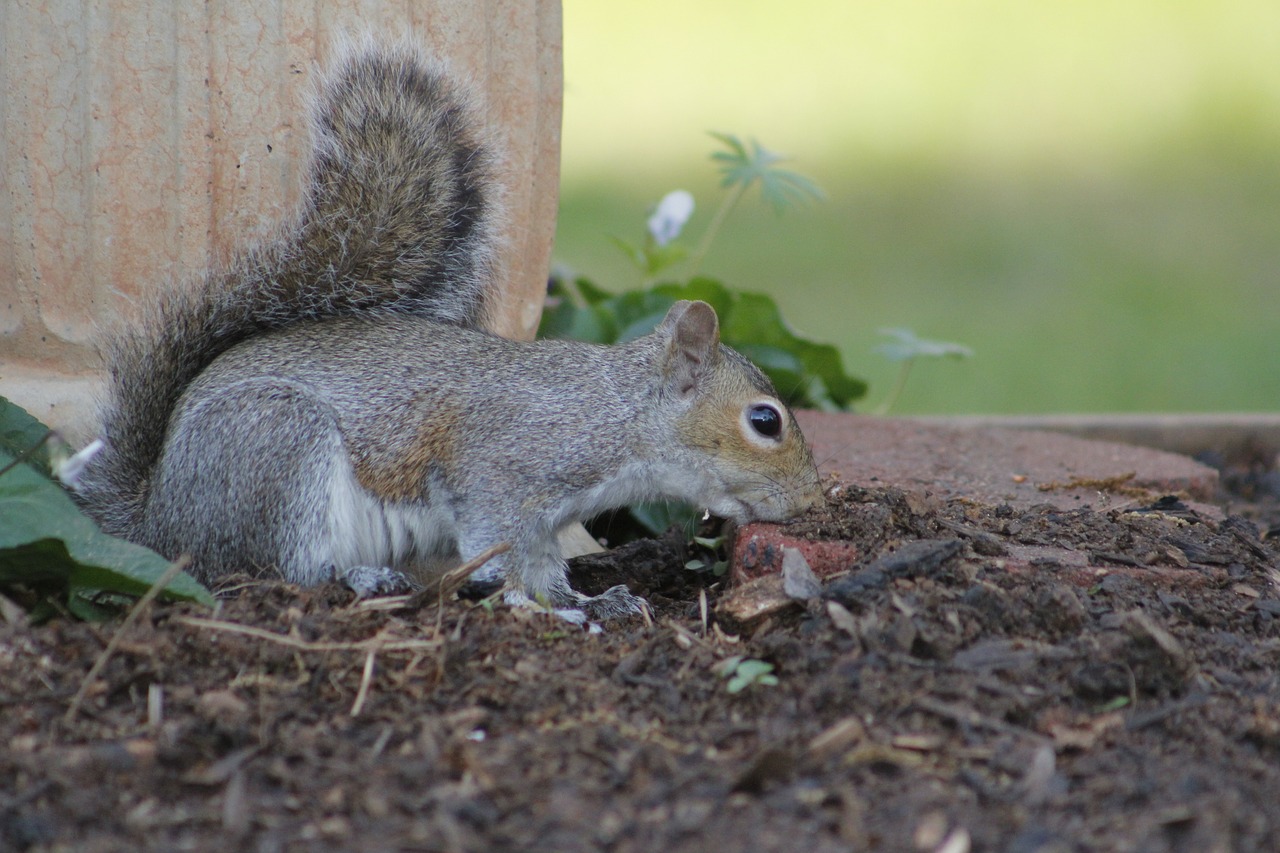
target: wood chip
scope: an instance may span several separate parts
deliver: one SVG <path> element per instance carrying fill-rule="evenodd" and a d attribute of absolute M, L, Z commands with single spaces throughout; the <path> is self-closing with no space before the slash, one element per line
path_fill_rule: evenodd
<path fill-rule="evenodd" d="M 930 752 L 936 750 L 945 743 L 945 738 L 939 735 L 931 734 L 903 734 L 894 736 L 891 741 L 891 745 L 895 748 L 917 752 Z"/>
<path fill-rule="evenodd" d="M 843 605 L 835 601 L 828 601 L 826 605 L 828 614 L 835 626 L 853 638 L 858 638 L 858 623 L 856 617 Z"/>
<path fill-rule="evenodd" d="M 866 737 L 866 727 L 858 717 L 847 717 L 834 724 L 813 738 L 806 750 L 808 756 L 817 761 L 823 761 L 847 751 Z"/>
<path fill-rule="evenodd" d="M 781 575 L 768 575 L 747 582 L 731 590 L 718 601 L 715 608 L 718 615 L 741 625 L 749 625 L 763 620 L 769 616 L 800 605 L 796 600 L 787 595 L 783 587 L 783 579 Z"/>

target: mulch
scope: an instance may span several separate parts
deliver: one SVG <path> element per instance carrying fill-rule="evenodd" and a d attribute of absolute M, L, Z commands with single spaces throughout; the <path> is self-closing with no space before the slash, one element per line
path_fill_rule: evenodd
<path fill-rule="evenodd" d="M 653 618 L 609 623 L 601 633 L 489 601 L 358 600 L 338 586 L 303 588 L 245 576 L 222 586 L 215 612 L 183 604 L 154 603 L 128 627 L 58 618 L 36 626 L 8 607 L 0 635 L 0 848 L 20 850 L 272 850 L 841 851 L 1179 851 L 1280 849 L 1280 573 L 1272 506 L 1226 497 L 1227 521 L 1173 511 L 1011 506 L 959 498 L 927 499 L 893 488 L 848 488 L 805 524 L 846 538 L 859 556 L 841 573 L 822 580 L 819 594 L 746 625 L 721 615 L 726 577 L 685 567 L 693 555 L 677 537 L 643 541 L 577 563 L 574 582 L 587 593 L 624 581 L 653 604 Z M 767 662 L 773 675 L 728 687 L 747 661 Z M 1083 557 L 1034 562 L 1045 542 Z M 114 641 L 99 673 L 89 671 Z"/>

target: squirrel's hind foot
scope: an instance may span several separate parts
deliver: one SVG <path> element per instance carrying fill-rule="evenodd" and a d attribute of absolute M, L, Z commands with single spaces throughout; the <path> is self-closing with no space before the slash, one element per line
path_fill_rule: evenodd
<path fill-rule="evenodd" d="M 355 592 L 359 599 L 412 593 L 417 590 L 416 586 L 405 574 L 387 567 L 357 566 L 335 570 L 335 579 Z"/>
<path fill-rule="evenodd" d="M 651 612 L 646 600 L 631 593 L 626 586 L 619 584 L 596 596 L 583 598 L 578 606 L 590 621 L 603 621 L 633 615 L 642 615 Z"/>
<path fill-rule="evenodd" d="M 617 585 L 596 596 L 585 596 L 569 590 L 573 597 L 565 601 L 553 601 L 548 608 L 547 603 L 535 601 L 522 592 L 508 589 L 503 597 L 507 604 L 514 607 L 525 607 L 546 608 L 556 615 L 574 624 L 605 621 L 627 616 L 649 613 L 649 606 L 646 600 L 631 593 L 625 585 Z"/>

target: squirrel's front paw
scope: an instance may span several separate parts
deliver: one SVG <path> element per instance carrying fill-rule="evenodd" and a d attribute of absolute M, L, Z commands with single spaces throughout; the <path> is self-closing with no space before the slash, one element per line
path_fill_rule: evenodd
<path fill-rule="evenodd" d="M 629 615 L 643 614 L 649 612 L 649 606 L 646 600 L 631 593 L 626 586 L 619 584 L 596 596 L 583 598 L 577 605 L 591 621 L 602 621 Z"/>
<path fill-rule="evenodd" d="M 335 579 L 352 589 L 360 599 L 414 592 L 414 585 L 403 573 L 387 567 L 374 567 L 358 566 L 335 570 Z"/>

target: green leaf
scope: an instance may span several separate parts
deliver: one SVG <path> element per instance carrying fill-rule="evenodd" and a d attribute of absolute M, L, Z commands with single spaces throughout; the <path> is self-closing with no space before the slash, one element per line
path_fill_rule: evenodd
<path fill-rule="evenodd" d="M 659 324 L 670 307 L 671 301 L 648 290 L 629 291 L 592 307 L 607 318 L 615 331 L 613 338 L 609 343 L 624 343 L 649 333 Z"/>
<path fill-rule="evenodd" d="M 101 532 L 76 506 L 60 485 L 22 462 L 0 476 L 0 587 L 20 585 L 43 591 L 58 591 L 66 596 L 69 609 L 80 615 L 100 613 L 95 605 L 104 598 L 118 595 L 139 596 L 145 593 L 166 570 L 170 562 L 150 550 Z M 214 604 L 209 591 L 186 574 L 179 574 L 166 590 L 165 596 Z M 6 450 L 0 450 L 0 469 L 16 457 Z M 4 413 L 9 422 L 21 421 L 10 412 Z"/>
<path fill-rule="evenodd" d="M 637 246 L 621 238 L 610 235 L 608 239 L 626 255 L 631 262 L 646 278 L 651 279 L 662 271 L 683 261 L 688 255 L 688 248 L 677 242 L 671 242 L 663 246 L 655 245 L 651 239 L 644 247 Z"/>
<path fill-rule="evenodd" d="M 665 532 L 674 525 L 682 528 L 690 536 L 696 529 L 700 513 L 696 508 L 679 502 L 648 502 L 634 505 L 629 508 L 632 516 L 639 524 L 655 536 Z"/>
<path fill-rule="evenodd" d="M 653 291 L 666 297 L 673 303 L 680 300 L 693 300 L 707 302 L 716 312 L 722 318 L 730 312 L 737 298 L 735 294 L 719 281 L 704 277 L 697 277 L 686 283 L 663 283 L 652 288 Z"/>
<path fill-rule="evenodd" d="M 647 247 L 644 251 L 645 262 L 644 271 L 651 280 L 664 270 L 679 263 L 689 256 L 688 248 L 677 242 L 672 242 L 662 246 Z"/>
<path fill-rule="evenodd" d="M 45 440 L 51 430 L 24 410 L 4 397 L 0 395 L 0 452 L 9 453 L 10 460 L 19 457 Z M 45 476 L 53 477 L 47 445 L 41 447 L 26 460 Z"/>
<path fill-rule="evenodd" d="M 1098 713 L 1106 713 L 1118 710 L 1128 706 L 1131 700 L 1129 696 L 1116 696 L 1105 703 L 1098 708 Z"/>
<path fill-rule="evenodd" d="M 722 340 L 756 362 L 771 379 L 789 405 L 841 411 L 866 394 L 866 383 L 845 373 L 840 353 L 834 346 L 813 342 L 796 335 L 786 323 L 772 299 L 760 294 L 742 293 L 731 310 L 722 316 Z"/>
<path fill-rule="evenodd" d="M 767 662 L 755 659 L 747 659 L 740 662 L 736 669 L 736 674 L 753 680 L 772 672 L 774 669 L 774 665 Z"/>
<path fill-rule="evenodd" d="M 773 686 L 779 683 L 778 678 L 772 674 L 775 665 L 756 659 L 742 659 L 737 661 L 732 670 L 732 676 L 727 685 L 728 693 L 735 694 L 753 685 Z"/>
<path fill-rule="evenodd" d="M 903 328 L 889 328 L 879 330 L 881 334 L 895 338 L 894 341 L 877 346 L 874 350 L 892 361 L 904 361 L 917 358 L 972 358 L 973 352 L 969 347 L 956 343 L 937 341 L 918 338 L 912 330 Z"/>
<path fill-rule="evenodd" d="M 614 296 L 610 292 L 598 287 L 590 281 L 584 278 L 579 278 L 575 280 L 575 285 L 582 299 L 587 305 L 594 306 L 606 301 Z"/>
<path fill-rule="evenodd" d="M 594 343 L 610 343 L 616 339 L 616 325 L 611 322 L 608 310 L 598 310 L 597 306 L 612 296 L 584 280 L 575 281 L 575 290 L 571 292 L 569 286 L 561 280 L 554 280 L 549 293 L 549 298 L 541 318 L 539 336 L 546 338 L 576 340 Z"/>
<path fill-rule="evenodd" d="M 737 668 L 744 658 L 742 655 L 731 656 L 713 664 L 712 669 L 717 676 L 727 679 L 733 676 Z"/>
<path fill-rule="evenodd" d="M 794 171 L 781 168 L 776 164 L 786 161 L 784 157 L 763 147 L 754 138 L 747 145 L 734 135 L 712 132 L 711 136 L 726 146 L 730 150 L 714 152 L 711 156 L 719 165 L 722 177 L 721 186 L 727 188 L 739 185 L 745 188 L 759 182 L 762 197 L 779 214 L 806 201 L 820 199 L 824 196 L 818 186 L 810 179 Z"/>

